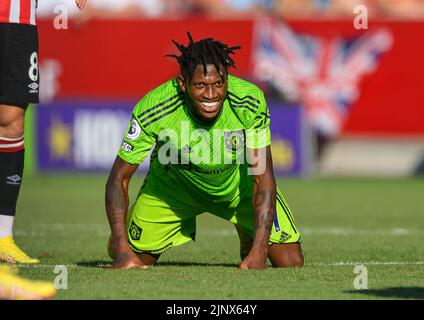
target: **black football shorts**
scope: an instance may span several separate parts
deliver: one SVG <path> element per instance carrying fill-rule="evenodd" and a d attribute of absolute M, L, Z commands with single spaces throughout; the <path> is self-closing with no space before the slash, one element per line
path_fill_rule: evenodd
<path fill-rule="evenodd" d="M 38 32 L 36 26 L 24 24 L 6 23 L 0 23 L 0 104 L 6 104 L 25 107 L 30 103 L 39 103 L 39 75 L 38 52 Z"/>

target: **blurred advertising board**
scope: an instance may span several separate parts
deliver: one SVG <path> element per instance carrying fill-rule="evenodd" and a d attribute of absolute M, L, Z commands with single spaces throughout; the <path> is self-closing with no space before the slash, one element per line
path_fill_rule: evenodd
<path fill-rule="evenodd" d="M 112 107 L 110 103 L 91 103 L 66 103 L 40 104 L 37 110 L 36 120 L 38 165 L 38 170 L 56 170 L 71 171 L 75 170 L 88 171 L 110 170 L 120 145 L 124 131 L 130 118 L 132 103 L 113 103 Z"/>
<path fill-rule="evenodd" d="M 287 175 L 302 176 L 311 174 L 314 148 L 313 149 L 312 133 L 305 120 L 304 113 L 304 108 L 296 104 L 284 105 L 271 105 L 269 107 L 271 116 L 272 154 L 274 171 L 276 175 Z"/>
<path fill-rule="evenodd" d="M 109 171 L 111 168 L 121 143 L 124 132 L 129 122 L 134 101 L 125 102 L 69 103 L 64 102 L 39 105 L 35 116 L 36 120 L 37 166 L 39 171 Z M 308 155 L 311 149 L 309 144 L 308 133 L 304 125 L 302 110 L 298 105 L 283 106 L 279 105 L 270 105 L 271 116 L 272 146 L 275 174 L 280 175 L 291 175 L 298 176 L 308 174 L 310 169 L 310 163 Z M 146 159 L 140 167 L 140 171 L 147 171 L 149 159 Z"/>

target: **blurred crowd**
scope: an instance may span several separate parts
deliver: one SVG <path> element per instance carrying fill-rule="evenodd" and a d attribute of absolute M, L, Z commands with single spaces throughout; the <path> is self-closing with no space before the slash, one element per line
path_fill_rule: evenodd
<path fill-rule="evenodd" d="M 88 0 L 86 8 L 75 16 L 77 10 L 73 0 L 39 0 L 38 17 L 44 17 L 53 16 L 66 7 L 68 16 L 85 21 L 94 18 L 118 19 L 127 18 L 141 18 L 145 19 L 154 18 L 163 18 L 170 19 L 191 16 L 202 16 L 226 19 L 249 19 L 264 16 L 280 17 L 284 19 L 336 19 L 351 18 L 354 14 L 354 8 L 358 5 L 365 5 L 368 11 L 368 18 L 407 20 L 424 20 L 424 0 Z"/>

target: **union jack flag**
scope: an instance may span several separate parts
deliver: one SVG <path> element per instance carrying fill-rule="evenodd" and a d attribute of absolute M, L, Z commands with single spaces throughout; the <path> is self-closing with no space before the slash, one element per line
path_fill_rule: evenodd
<path fill-rule="evenodd" d="M 253 64 L 254 76 L 261 81 L 270 82 L 289 99 L 299 101 L 306 109 L 306 115 L 316 129 L 321 133 L 327 136 L 333 137 L 338 135 L 347 116 L 350 107 L 359 95 L 359 83 L 364 74 L 371 73 L 375 70 L 379 56 L 391 48 L 393 39 L 389 30 L 382 28 L 367 31 L 361 36 L 353 41 L 344 39 L 340 37 L 324 38 L 297 34 L 286 25 L 272 20 L 258 21 L 255 30 Z"/>

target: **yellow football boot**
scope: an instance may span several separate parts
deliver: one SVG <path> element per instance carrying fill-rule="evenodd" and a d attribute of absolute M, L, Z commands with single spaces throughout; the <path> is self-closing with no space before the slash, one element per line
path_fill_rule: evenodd
<path fill-rule="evenodd" d="M 31 258 L 22 251 L 15 243 L 12 237 L 7 236 L 0 239 L 0 260 L 4 261 L 8 263 L 15 263 L 34 264 L 39 263 L 39 260 Z"/>
<path fill-rule="evenodd" d="M 26 279 L 21 277 L 17 274 L 17 270 L 8 266 L 4 265 L 0 265 L 0 299 L 11 300 L 44 300 L 53 298 L 56 294 L 56 290 L 52 283 L 45 281 L 37 281 Z"/>

